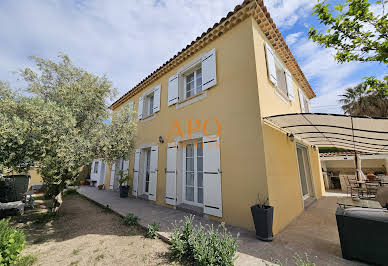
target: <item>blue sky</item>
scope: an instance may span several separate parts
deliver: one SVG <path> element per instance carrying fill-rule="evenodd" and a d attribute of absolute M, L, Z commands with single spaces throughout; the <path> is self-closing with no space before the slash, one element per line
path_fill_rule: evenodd
<path fill-rule="evenodd" d="M 68 54 L 74 63 L 96 74 L 106 74 L 119 91 L 118 98 L 149 74 L 233 9 L 235 5 L 240 4 L 243 0 L 138 0 L 114 0 L 110 1 L 88 0 L 71 0 L 65 1 L 51 0 L 18 1 L 10 0 L 1 0 L 0 5 L 0 37 L 0 79 L 16 84 L 16 76 L 11 72 L 23 67 L 32 66 L 27 56 L 32 55 L 53 59 L 60 51 Z M 308 28 L 312 25 L 318 25 L 315 17 L 311 15 L 315 0 L 265 0 L 268 9 L 317 95 L 312 101 L 313 112 L 341 113 L 337 98 L 345 88 L 356 85 L 364 76 L 373 75 L 382 76 L 387 70 L 385 66 L 373 64 L 350 63 L 339 65 L 332 59 L 334 53 L 330 50 L 318 47 L 307 39 Z"/>

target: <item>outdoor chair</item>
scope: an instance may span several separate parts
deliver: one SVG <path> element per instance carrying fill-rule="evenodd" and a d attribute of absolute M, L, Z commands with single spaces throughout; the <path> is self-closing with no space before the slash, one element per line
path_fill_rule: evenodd
<path fill-rule="evenodd" d="M 377 183 L 367 183 L 365 184 L 366 186 L 366 195 L 368 199 L 375 199 L 377 191 L 379 187 L 379 184 Z"/>
<path fill-rule="evenodd" d="M 358 181 L 354 180 L 349 179 L 350 189 L 350 194 L 352 198 L 363 198 L 366 194 L 366 189 L 362 188 L 357 182 Z"/>

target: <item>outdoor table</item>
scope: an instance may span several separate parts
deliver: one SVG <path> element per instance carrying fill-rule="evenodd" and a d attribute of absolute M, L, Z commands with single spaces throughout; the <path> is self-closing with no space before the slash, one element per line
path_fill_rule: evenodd
<path fill-rule="evenodd" d="M 365 208 L 382 209 L 382 207 L 378 201 L 370 200 L 355 200 L 352 198 L 348 198 L 341 198 L 337 200 L 337 204 L 341 207 L 345 208 L 348 207 L 358 207 Z"/>

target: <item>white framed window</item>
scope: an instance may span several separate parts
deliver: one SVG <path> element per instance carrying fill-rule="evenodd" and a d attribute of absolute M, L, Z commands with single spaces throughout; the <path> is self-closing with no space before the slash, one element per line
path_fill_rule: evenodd
<path fill-rule="evenodd" d="M 150 94 L 146 96 L 145 109 L 146 109 L 145 111 L 146 115 L 150 115 L 153 114 L 154 102 L 154 94 L 153 92 L 151 93 Z"/>
<path fill-rule="evenodd" d="M 267 42 L 265 45 L 266 56 L 268 75 L 269 80 L 274 84 L 275 88 L 280 95 L 284 98 L 289 101 L 294 101 L 294 89 L 292 77 L 290 73 L 281 61 Z"/>
<path fill-rule="evenodd" d="M 217 84 L 216 69 L 216 51 L 217 50 L 213 49 L 208 52 L 203 54 L 197 58 L 196 58 L 178 70 L 176 74 L 170 77 L 168 81 L 168 106 L 170 106 L 184 100 L 199 94 L 204 91 L 216 85 Z"/>
<path fill-rule="evenodd" d="M 182 75 L 184 79 L 184 83 L 183 98 L 186 99 L 191 97 L 202 92 L 202 70 L 200 65 Z"/>
<path fill-rule="evenodd" d="M 160 94 L 161 86 L 159 85 L 154 87 L 147 91 L 144 95 L 139 98 L 138 113 L 138 119 L 140 120 L 153 114 L 159 111 L 160 109 Z"/>
<path fill-rule="evenodd" d="M 304 113 L 310 113 L 311 111 L 310 102 L 309 104 L 309 99 L 305 94 L 301 88 L 299 88 L 299 97 L 301 112 Z"/>

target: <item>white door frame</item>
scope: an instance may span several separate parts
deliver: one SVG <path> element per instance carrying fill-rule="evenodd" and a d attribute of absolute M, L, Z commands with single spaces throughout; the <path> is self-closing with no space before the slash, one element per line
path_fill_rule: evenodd
<path fill-rule="evenodd" d="M 142 194 L 149 195 L 149 192 L 150 188 L 148 185 L 148 192 L 145 191 L 146 187 L 146 183 L 147 165 L 147 159 L 149 159 L 150 164 L 151 162 L 151 147 L 147 148 L 145 148 L 143 149 L 144 153 L 143 170 L 143 176 L 142 174 L 143 183 L 142 181 L 143 185 Z M 149 184 L 150 182 L 150 176 L 149 178 Z M 149 170 L 149 175 L 150 173 L 150 168 Z"/>
<path fill-rule="evenodd" d="M 204 143 L 202 139 L 194 139 L 196 140 L 191 140 L 183 143 L 183 158 L 182 179 L 182 202 L 186 204 L 201 207 L 205 206 L 204 205 L 203 203 L 198 203 L 198 181 L 197 156 L 197 143 L 202 142 L 200 143 Z M 194 201 L 187 201 L 186 198 L 186 149 L 188 144 L 192 144 L 194 153 L 193 155 L 194 159 Z"/>
<path fill-rule="evenodd" d="M 295 152 L 296 152 L 297 164 L 299 180 L 302 202 L 310 197 L 315 197 L 314 182 L 312 176 L 312 171 L 311 166 L 308 146 L 305 145 L 300 143 L 296 143 L 296 147 Z M 306 179 L 306 183 L 308 192 L 307 195 L 303 195 L 302 185 L 300 173 L 299 163 L 298 148 L 303 149 L 305 149 L 307 158 L 304 158 L 304 154 L 302 149 L 302 154 L 305 171 Z M 310 190 L 312 193 L 312 195 L 310 195 Z M 309 169 L 306 169 L 306 163 L 307 164 L 307 168 Z"/>

